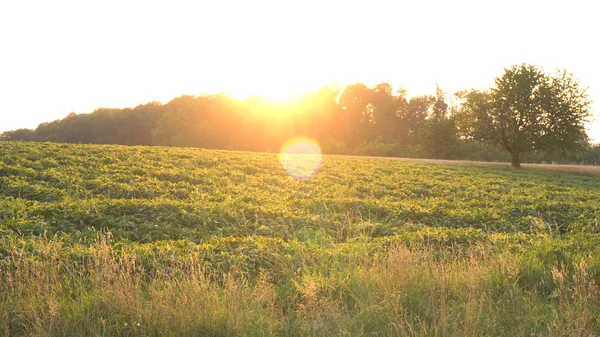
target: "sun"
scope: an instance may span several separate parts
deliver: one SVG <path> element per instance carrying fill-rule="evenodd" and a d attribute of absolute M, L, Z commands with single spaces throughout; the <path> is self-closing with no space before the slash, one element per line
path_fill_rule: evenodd
<path fill-rule="evenodd" d="M 266 82 L 257 82 L 250 85 L 231 90 L 231 96 L 237 99 L 258 98 L 278 103 L 282 103 L 291 102 L 298 99 L 305 94 L 306 94 L 316 90 L 307 83 L 274 83 L 264 81 Z"/>
<path fill-rule="evenodd" d="M 292 101 L 296 99 L 303 94 L 300 89 L 295 90 L 291 90 L 284 87 L 268 87 L 258 93 L 258 97 L 259 96 L 265 99 L 277 102 L 288 102 Z"/>

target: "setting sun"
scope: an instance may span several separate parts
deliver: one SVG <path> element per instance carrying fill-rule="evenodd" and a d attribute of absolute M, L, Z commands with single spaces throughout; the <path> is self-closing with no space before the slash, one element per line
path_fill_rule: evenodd
<path fill-rule="evenodd" d="M 488 88 L 502 68 L 514 63 L 527 62 L 543 66 L 547 69 L 564 68 L 575 74 L 589 91 L 592 100 L 598 103 L 600 71 L 595 48 L 590 42 L 598 28 L 593 2 L 565 5 L 512 1 L 475 7 L 468 0 L 451 3 L 439 1 L 403 3 L 379 0 L 370 5 L 337 1 L 296 3 L 292 2 L 260 1 L 150 3 L 137 1 L 90 4 L 65 0 L 57 3 L 12 1 L 0 4 L 0 30 L 8 32 L 0 44 L 6 52 L 0 55 L 0 90 L 5 111 L 10 111 L 0 124 L 0 132 L 20 128 L 34 128 L 40 123 L 66 117 L 70 112 L 88 113 L 99 107 L 131 107 L 151 101 L 167 102 L 178 95 L 227 92 L 237 99 L 259 96 L 276 101 L 283 101 L 333 82 L 344 85 L 360 81 L 370 85 L 386 81 L 405 87 L 411 95 L 429 94 L 434 90 L 436 81 L 449 94 L 470 88 Z M 532 16 L 567 23 L 548 27 L 547 32 L 532 39 L 521 31 L 535 31 L 537 24 Z M 590 137 L 600 142 L 600 117 L 590 125 Z M 567 48 L 555 48 L 557 39 L 578 47 L 577 54 Z M 506 25 L 505 17 L 511 17 L 522 25 Z M 402 20 L 398 20 L 398 13 L 407 13 Z M 440 55 L 439 50 L 451 51 Z"/>
<path fill-rule="evenodd" d="M 521 0 L 491 1 L 459 0 L 391 1 L 295 0 L 153 1 L 0 0 L 0 117 L 0 336 L 350 336 L 600 336 L 600 55 L 594 42 L 600 29 L 596 2 L 588 0 L 563 1 Z"/>
<path fill-rule="evenodd" d="M 269 101 L 277 103 L 284 103 L 292 101 L 296 99 L 303 94 L 313 90 L 313 89 L 309 83 L 295 83 L 292 85 L 275 85 L 272 83 L 265 83 L 263 84 L 246 88 L 242 88 L 231 93 L 231 96 L 238 99 L 243 99 L 257 97 Z"/>

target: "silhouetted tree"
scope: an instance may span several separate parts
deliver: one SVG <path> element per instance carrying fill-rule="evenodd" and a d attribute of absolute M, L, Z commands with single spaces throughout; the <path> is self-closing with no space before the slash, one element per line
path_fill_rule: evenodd
<path fill-rule="evenodd" d="M 6 131 L 1 134 L 0 135 L 0 140 L 5 141 L 32 141 L 36 140 L 35 138 L 35 134 L 34 130 L 25 128 L 20 128 L 22 129 L 18 129 L 10 131 Z"/>
<path fill-rule="evenodd" d="M 477 136 L 497 143 L 510 153 L 513 167 L 520 168 L 520 154 L 525 152 L 539 150 L 575 148 L 587 143 L 584 125 L 589 115 L 590 102 L 587 97 L 586 91 L 580 88 L 578 82 L 569 74 L 564 71 L 551 75 L 544 73 L 542 69 L 532 65 L 522 64 L 505 69 L 504 74 L 495 80 L 495 87 L 488 92 L 471 91 L 465 94 L 467 102 L 464 106 L 463 116 L 471 116 L 469 123 L 475 126 L 473 134 Z"/>
<path fill-rule="evenodd" d="M 401 116 L 402 122 L 408 125 L 409 135 L 414 136 L 421 127 L 425 121 L 429 113 L 430 108 L 432 103 L 432 97 L 428 95 L 419 96 L 413 97 L 408 101 L 407 108 L 404 115 Z"/>
<path fill-rule="evenodd" d="M 348 144 L 353 146 L 357 144 L 362 140 L 367 139 L 370 133 L 373 122 L 373 105 L 371 104 L 372 92 L 364 83 L 356 83 L 346 86 L 341 95 L 339 101 L 342 111 L 342 118 L 340 122 L 344 131 L 343 140 Z"/>
<path fill-rule="evenodd" d="M 529 161 L 554 161 L 557 157 L 570 162 L 594 162 L 598 149 L 588 144 L 582 126 L 589 107 L 584 91 L 579 90 L 577 83 L 566 73 L 548 77 L 535 67 L 525 65 L 508 69 L 504 76 L 496 80 L 497 87 L 490 91 L 465 91 L 455 94 L 461 104 L 450 106 L 445 93 L 437 86 L 434 94 L 411 97 L 402 89 L 395 91 L 388 81 L 370 87 L 362 83 L 349 84 L 343 88 L 325 87 L 287 102 L 279 102 L 257 97 L 238 100 L 223 94 L 194 96 L 182 95 L 165 104 L 152 102 L 131 108 L 99 108 L 89 114 L 70 114 L 65 118 L 48 123 L 42 123 L 34 130 L 20 130 L 8 131 L 0 135 L 0 140 L 27 140 L 84 143 L 183 146 L 222 149 L 260 151 L 278 151 L 284 142 L 295 136 L 308 136 L 317 139 L 327 153 L 344 153 L 349 154 L 423 156 L 435 158 L 465 158 L 477 160 L 506 160 L 508 154 L 500 151 L 499 145 L 513 154 L 513 165 L 518 166 L 520 152 L 530 151 L 524 158 Z"/>
<path fill-rule="evenodd" d="M 445 118 L 448 112 L 448 105 L 446 101 L 446 95 L 436 83 L 436 91 L 431 103 L 432 104 L 431 109 L 429 116 L 432 119 L 438 119 Z"/>
<path fill-rule="evenodd" d="M 373 108 L 373 114 L 374 130 L 376 137 L 386 142 L 392 142 L 398 138 L 398 135 L 396 134 L 398 121 L 398 102 L 397 97 L 394 96 L 392 86 L 387 82 L 376 84 L 372 89 L 371 97 L 370 101 Z"/>
<path fill-rule="evenodd" d="M 453 118 L 433 118 L 425 121 L 423 125 L 418 132 L 418 147 L 419 153 L 429 158 L 444 159 L 456 159 L 458 156 L 458 143 L 457 130 Z"/>
<path fill-rule="evenodd" d="M 42 123 L 35 129 L 36 137 L 37 141 L 64 142 L 65 137 L 64 135 L 66 127 L 66 123 L 63 123 L 62 120 L 54 120 L 56 121 Z"/>
<path fill-rule="evenodd" d="M 152 130 L 153 141 L 155 145 L 178 146 L 194 146 L 194 130 L 200 118 L 201 108 L 195 96 L 188 95 L 184 95 L 173 99 L 167 103 L 167 110 L 157 122 L 156 127 Z"/>

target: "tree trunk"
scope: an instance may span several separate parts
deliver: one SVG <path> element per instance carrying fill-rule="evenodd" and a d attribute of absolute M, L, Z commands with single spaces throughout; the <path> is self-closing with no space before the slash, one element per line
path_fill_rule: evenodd
<path fill-rule="evenodd" d="M 519 152 L 515 151 L 512 151 L 511 154 L 511 163 L 513 168 L 519 169 L 521 168 L 520 163 L 519 156 Z"/>

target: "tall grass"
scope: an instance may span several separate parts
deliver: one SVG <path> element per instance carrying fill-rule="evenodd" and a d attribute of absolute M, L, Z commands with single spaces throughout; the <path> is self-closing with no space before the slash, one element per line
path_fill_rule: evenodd
<path fill-rule="evenodd" d="M 0 265 L 0 336 L 359 336 L 592 336 L 600 334 L 600 296 L 598 286 L 590 275 L 584 258 L 570 272 L 561 264 L 546 266 L 539 278 L 522 278 L 523 261 L 520 255 L 508 253 L 489 253 L 474 248 L 466 254 L 441 254 L 424 246 L 395 245 L 381 254 L 369 255 L 358 246 L 352 255 L 332 248 L 330 260 L 303 255 L 300 265 L 297 261 L 277 267 L 283 272 L 273 273 L 265 268 L 252 277 L 234 265 L 227 270 L 208 269 L 201 255 L 193 253 L 168 260 L 152 271 L 147 269 L 135 253 L 123 251 L 104 238 L 86 246 L 88 259 L 65 258 L 62 240 L 41 238 L 28 242 L 30 250 L 18 249 L 7 251 Z M 546 277 L 551 284 L 542 287 L 538 284 Z"/>

